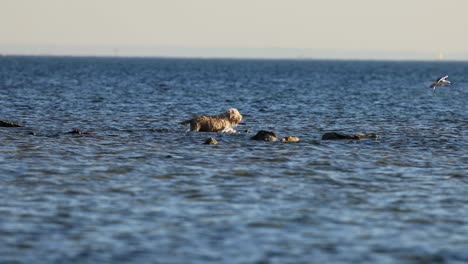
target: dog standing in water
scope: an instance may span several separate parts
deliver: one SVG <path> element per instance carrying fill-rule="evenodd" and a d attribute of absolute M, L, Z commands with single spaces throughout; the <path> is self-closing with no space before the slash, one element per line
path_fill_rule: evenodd
<path fill-rule="evenodd" d="M 204 115 L 196 117 L 192 119 L 181 122 L 182 125 L 186 125 L 190 124 L 190 130 L 200 132 L 229 132 L 233 131 L 232 127 L 240 123 L 242 119 L 242 116 L 236 108 L 232 108 L 227 110 L 223 113 L 218 115 Z"/>

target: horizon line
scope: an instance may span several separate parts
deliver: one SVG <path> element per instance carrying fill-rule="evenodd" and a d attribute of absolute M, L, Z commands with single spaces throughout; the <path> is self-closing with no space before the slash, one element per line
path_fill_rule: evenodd
<path fill-rule="evenodd" d="M 45 58 L 49 57 L 64 58 L 97 58 L 110 59 L 114 58 L 129 59 L 153 59 L 194 60 L 246 60 L 285 61 L 346 61 L 379 62 L 434 62 L 438 63 L 451 62 L 468 62 L 468 59 L 420 59 L 412 58 L 400 59 L 378 58 L 356 58 L 352 57 L 348 58 L 322 57 L 318 58 L 314 57 L 244 57 L 238 56 L 234 57 L 222 56 L 211 57 L 207 56 L 193 56 L 151 55 L 114 55 L 92 54 L 26 54 L 16 53 L 6 54 L 0 53 L 0 59 L 3 57 L 36 57 Z"/>
<path fill-rule="evenodd" d="M 300 60 L 354 60 L 377 61 L 468 61 L 468 53 L 451 53 L 441 57 L 442 52 L 414 51 L 403 50 L 399 51 L 371 50 L 345 50 L 323 49 L 304 48 L 258 47 L 245 47 L 241 48 L 227 47 L 191 47 L 169 46 L 123 46 L 118 47 L 106 46 L 71 46 L 49 45 L 30 46 L 26 45 L 0 45 L 0 56 L 47 56 L 80 57 L 119 57 L 123 58 L 127 57 L 132 58 L 182 58 L 205 59 L 264 59 L 269 60 L 273 59 Z"/>

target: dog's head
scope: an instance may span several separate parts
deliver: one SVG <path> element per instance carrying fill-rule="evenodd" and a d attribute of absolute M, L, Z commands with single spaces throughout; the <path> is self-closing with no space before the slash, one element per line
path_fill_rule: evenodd
<path fill-rule="evenodd" d="M 230 108 L 232 109 L 228 109 L 225 113 L 226 116 L 233 125 L 236 125 L 241 122 L 242 118 L 242 116 L 239 111 L 235 108 Z"/>

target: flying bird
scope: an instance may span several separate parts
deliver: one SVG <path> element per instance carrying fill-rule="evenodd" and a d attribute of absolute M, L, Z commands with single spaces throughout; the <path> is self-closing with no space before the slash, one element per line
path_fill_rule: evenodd
<path fill-rule="evenodd" d="M 430 86 L 435 92 L 436 87 L 440 86 L 444 86 L 452 84 L 451 83 L 448 79 L 448 75 L 441 77 L 434 81 Z"/>

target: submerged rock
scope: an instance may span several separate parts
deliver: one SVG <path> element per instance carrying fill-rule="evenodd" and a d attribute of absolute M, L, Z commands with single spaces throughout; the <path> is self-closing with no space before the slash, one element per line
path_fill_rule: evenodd
<path fill-rule="evenodd" d="M 347 139 L 358 140 L 362 138 L 372 138 L 377 139 L 375 138 L 380 138 L 380 136 L 374 133 L 367 133 L 369 134 L 363 133 L 359 133 L 351 135 L 338 133 L 334 132 L 328 132 L 322 135 L 322 140 L 334 140 Z"/>
<path fill-rule="evenodd" d="M 358 133 L 353 136 L 355 136 L 359 138 L 359 139 L 364 138 L 370 138 L 374 139 L 381 138 L 380 136 L 375 133 L 367 133 L 369 134 L 362 133 Z"/>
<path fill-rule="evenodd" d="M 301 140 L 297 137 L 293 136 L 286 136 L 288 137 L 283 137 L 281 140 L 281 142 L 298 142 Z"/>
<path fill-rule="evenodd" d="M 94 135 L 93 133 L 89 132 L 85 132 L 79 129 L 76 128 L 68 132 L 66 132 L 67 134 L 78 135 L 84 135 L 93 137 Z"/>
<path fill-rule="evenodd" d="M 274 132 L 261 130 L 262 131 L 256 132 L 258 133 L 254 136 L 250 138 L 253 140 L 257 140 L 270 141 L 277 141 L 278 139 Z"/>
<path fill-rule="evenodd" d="M 214 138 L 211 137 L 207 139 L 204 143 L 205 144 L 214 145 L 218 144 L 218 141 Z"/>
<path fill-rule="evenodd" d="M 0 119 L 0 127 L 21 127 L 23 126 L 17 123 L 5 121 L 1 121 Z"/>
<path fill-rule="evenodd" d="M 76 129 L 76 128 L 66 133 L 76 135 L 81 135 L 85 133 L 79 129 Z"/>

